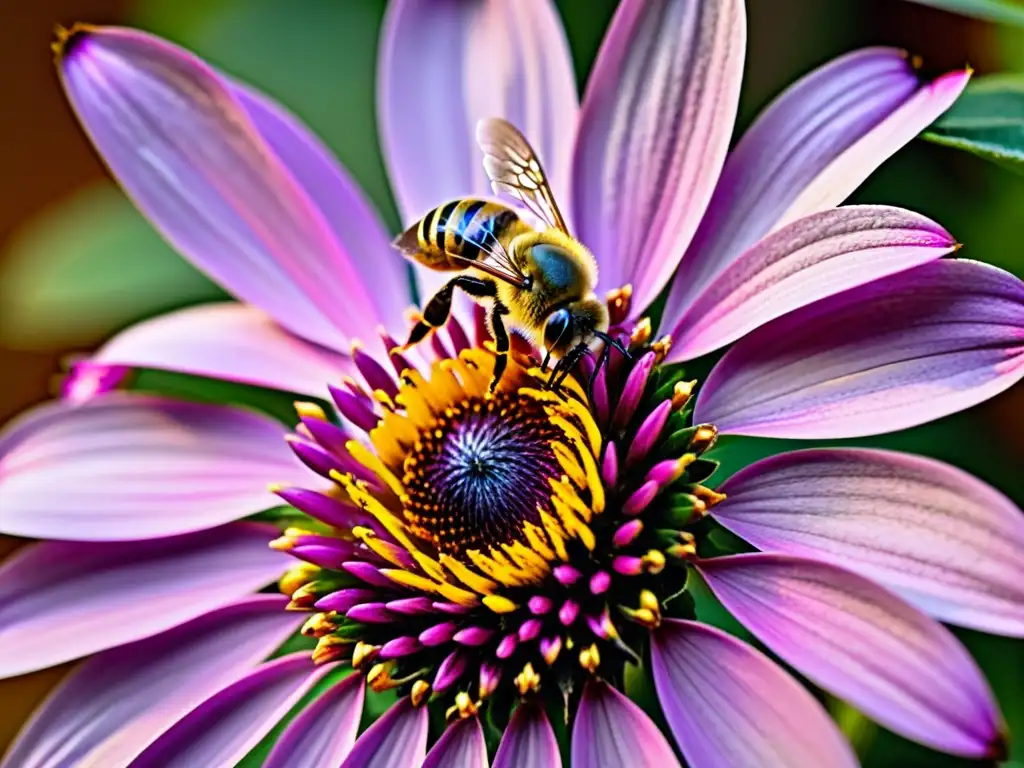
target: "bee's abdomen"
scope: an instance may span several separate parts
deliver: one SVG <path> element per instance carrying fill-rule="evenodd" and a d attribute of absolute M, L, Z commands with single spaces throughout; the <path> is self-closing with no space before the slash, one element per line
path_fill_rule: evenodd
<path fill-rule="evenodd" d="M 519 219 L 514 212 L 502 204 L 476 199 L 462 199 L 449 202 L 430 211 L 421 219 L 417 234 L 419 245 L 422 250 L 455 255 L 470 260 L 477 260 L 485 248 L 496 240 L 500 241 Z"/>

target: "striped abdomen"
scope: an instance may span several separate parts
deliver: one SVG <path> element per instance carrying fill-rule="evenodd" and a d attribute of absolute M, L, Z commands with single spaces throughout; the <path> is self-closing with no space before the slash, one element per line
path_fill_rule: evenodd
<path fill-rule="evenodd" d="M 460 270 L 466 268 L 466 264 L 449 257 L 455 256 L 474 261 L 481 257 L 481 247 L 498 240 L 506 248 L 513 237 L 528 228 L 511 209 L 499 203 L 475 199 L 459 199 L 444 204 L 430 211 L 416 224 L 395 240 L 395 245 L 408 256 L 430 268 L 438 270 Z"/>

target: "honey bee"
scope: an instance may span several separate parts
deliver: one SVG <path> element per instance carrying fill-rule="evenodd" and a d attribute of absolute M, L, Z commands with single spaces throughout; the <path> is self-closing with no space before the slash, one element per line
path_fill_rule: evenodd
<path fill-rule="evenodd" d="M 588 249 L 570 235 L 535 152 L 517 129 L 505 120 L 485 119 L 477 125 L 476 140 L 484 154 L 484 167 L 496 193 L 503 191 L 519 201 L 547 226 L 541 231 L 527 224 L 511 206 L 480 199 L 456 199 L 432 209 L 394 241 L 395 247 L 411 259 L 433 270 L 463 273 L 451 278 L 426 304 L 403 349 L 416 345 L 447 322 L 455 289 L 460 289 L 489 309 L 488 323 L 497 351 L 491 390 L 498 385 L 506 366 L 510 343 L 507 326 L 546 352 L 542 365 L 546 371 L 551 357 L 558 359 L 548 383 L 555 391 L 597 338 L 624 351 L 607 333 L 609 318 L 606 305 L 593 294 L 597 279 L 597 263 Z"/>

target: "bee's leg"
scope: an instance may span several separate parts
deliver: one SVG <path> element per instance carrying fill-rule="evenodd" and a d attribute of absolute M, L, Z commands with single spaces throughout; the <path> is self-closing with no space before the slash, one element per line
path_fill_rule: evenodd
<path fill-rule="evenodd" d="M 460 275 L 449 281 L 429 300 L 424 308 L 421 320 L 414 326 L 406 343 L 396 350 L 403 351 L 412 347 L 424 339 L 433 331 L 445 325 L 449 317 L 455 288 L 460 288 L 470 295 L 483 297 L 496 295 L 496 286 L 490 282 L 466 275 Z"/>
<path fill-rule="evenodd" d="M 595 332 L 596 336 L 605 342 L 606 348 L 609 346 L 616 349 L 619 352 L 628 360 L 633 359 L 627 348 L 624 347 L 618 340 L 606 333 L 602 332 Z"/>
<path fill-rule="evenodd" d="M 507 314 L 509 310 L 499 301 L 495 300 L 491 312 L 490 319 L 495 338 L 497 355 L 495 361 L 493 376 L 490 389 L 493 393 L 496 388 L 505 370 L 511 344 L 509 336 L 502 320 L 502 315 Z"/>
<path fill-rule="evenodd" d="M 582 357 L 589 353 L 589 346 L 584 342 L 573 347 L 560 361 L 548 382 L 551 383 L 550 389 L 556 394 L 559 393 L 562 384 Z"/>
<path fill-rule="evenodd" d="M 541 370 L 546 372 L 547 371 L 551 356 L 551 351 L 547 350 L 545 355 L 541 366 Z"/>
<path fill-rule="evenodd" d="M 594 386 L 598 373 L 603 365 L 607 363 L 610 353 L 611 346 L 607 343 L 602 346 L 602 350 L 594 369 L 589 378 L 587 393 L 589 400 L 593 401 L 593 394 Z"/>

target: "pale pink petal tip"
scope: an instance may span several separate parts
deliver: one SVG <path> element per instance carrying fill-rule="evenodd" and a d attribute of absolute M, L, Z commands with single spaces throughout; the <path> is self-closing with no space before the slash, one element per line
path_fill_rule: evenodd
<path fill-rule="evenodd" d="M 117 388 L 126 378 L 130 369 L 120 365 L 103 364 L 94 360 L 85 359 L 72 363 L 67 374 L 61 383 L 60 389 L 62 398 L 72 404 L 82 404 Z"/>
<path fill-rule="evenodd" d="M 697 565 L 711 588 L 727 609 L 774 653 L 810 679 L 891 730 L 939 750 L 971 758 L 992 758 L 1004 753 L 1006 745 L 1003 721 L 997 704 L 976 663 L 949 630 L 867 578 L 820 561 L 787 555 L 757 553 L 714 558 Z"/>
<path fill-rule="evenodd" d="M 1024 376 L 1024 284 L 1013 275 L 982 263 L 960 260 L 940 260 L 828 297 L 768 323 L 737 342 L 715 366 L 698 395 L 694 421 L 714 423 L 723 433 L 792 438 L 845 438 L 890 432 L 922 424 L 977 404 L 1011 387 Z"/>
<path fill-rule="evenodd" d="M 1010 499 L 981 481 L 956 468 L 931 459 L 878 450 L 824 449 L 791 452 L 760 461 L 732 476 L 719 488 L 728 498 L 712 510 L 716 520 L 762 550 L 812 557 L 857 571 L 894 590 L 917 607 L 944 621 L 994 633 L 1024 638 L 1024 514 Z"/>
<path fill-rule="evenodd" d="M 351 255 L 330 226 L 322 210 L 264 138 L 232 92 L 231 84 L 191 53 L 143 32 L 121 28 L 78 28 L 67 42 L 59 70 L 70 103 L 106 164 L 138 208 L 181 253 L 237 297 L 263 309 L 279 323 L 304 338 L 344 352 L 352 338 L 369 336 L 381 319 Z M 363 258 L 383 258 L 385 243 Z M 283 138 L 278 130 L 277 142 L 301 140 L 295 136 Z"/>

